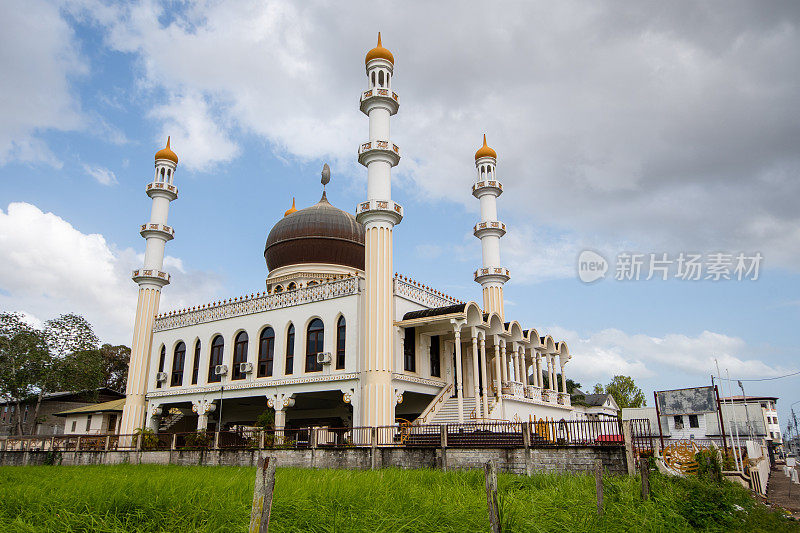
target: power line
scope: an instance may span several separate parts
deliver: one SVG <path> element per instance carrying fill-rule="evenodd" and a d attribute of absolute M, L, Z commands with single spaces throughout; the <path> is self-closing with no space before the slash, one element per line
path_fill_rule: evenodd
<path fill-rule="evenodd" d="M 740 379 L 739 381 L 751 382 L 766 381 L 775 380 L 793 376 L 800 374 L 800 370 L 792 373 L 780 376 L 774 377 L 755 379 Z"/>

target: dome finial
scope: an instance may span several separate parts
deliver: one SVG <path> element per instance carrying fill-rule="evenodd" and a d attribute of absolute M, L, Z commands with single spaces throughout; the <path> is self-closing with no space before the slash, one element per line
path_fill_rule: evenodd
<path fill-rule="evenodd" d="M 387 49 L 383 47 L 381 39 L 381 34 L 382 33 L 378 32 L 378 42 L 375 48 L 374 48 L 367 53 L 365 60 L 365 64 L 368 64 L 371 60 L 376 59 L 382 59 L 387 61 L 393 65 L 394 63 L 394 58 L 391 52 Z"/>
<path fill-rule="evenodd" d="M 286 211 L 284 216 L 287 216 L 298 211 L 296 208 L 295 203 L 295 199 L 293 196 L 292 202 L 292 206 L 290 209 Z"/>
<path fill-rule="evenodd" d="M 476 161 L 483 157 L 490 157 L 496 159 L 497 155 L 495 151 L 487 145 L 486 136 L 484 132 L 483 137 L 483 146 L 479 148 L 475 154 L 475 159 Z"/>
<path fill-rule="evenodd" d="M 323 189 L 330 181 L 330 169 L 329 164 L 325 163 L 322 170 L 321 176 L 321 182 L 323 185 Z"/>
<path fill-rule="evenodd" d="M 155 160 L 164 159 L 169 160 L 173 162 L 177 165 L 178 161 L 177 155 L 171 150 L 170 143 L 170 136 L 167 137 L 166 147 L 158 151 L 155 155 Z"/>

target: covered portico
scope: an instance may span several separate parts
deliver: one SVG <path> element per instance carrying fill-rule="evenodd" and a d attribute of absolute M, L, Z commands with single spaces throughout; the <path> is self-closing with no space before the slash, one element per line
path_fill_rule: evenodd
<path fill-rule="evenodd" d="M 517 321 L 504 323 L 498 314 L 485 314 L 475 302 L 406 313 L 396 326 L 402 328 L 403 354 L 409 358 L 408 342 L 414 338 L 414 356 L 419 362 L 419 367 L 435 369 L 437 363 L 441 365 L 440 374 L 444 382 L 440 395 L 456 398 L 458 422 L 493 419 L 508 419 L 511 415 L 504 412 L 503 401 L 510 401 L 570 409 L 564 368 L 570 357 L 565 342 L 556 342 L 549 336 L 541 337 L 535 329 L 523 330 Z M 430 405 L 431 412 L 441 403 L 438 396 Z M 559 372 L 562 376 L 559 384 L 555 378 Z M 406 334 L 411 328 L 414 336 Z M 433 339 L 440 344 L 433 347 Z"/>

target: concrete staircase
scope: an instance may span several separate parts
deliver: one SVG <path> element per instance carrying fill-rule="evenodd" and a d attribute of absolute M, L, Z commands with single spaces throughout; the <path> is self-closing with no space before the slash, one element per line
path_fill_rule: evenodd
<path fill-rule="evenodd" d="M 455 397 L 449 397 L 436 413 L 430 423 L 435 424 L 454 424 L 458 423 L 458 399 Z M 476 398 L 472 397 L 463 397 L 463 412 L 464 422 L 468 423 L 475 420 L 470 418 L 470 416 L 476 408 Z M 495 402 L 495 398 L 488 398 L 489 413 L 493 409 Z"/>

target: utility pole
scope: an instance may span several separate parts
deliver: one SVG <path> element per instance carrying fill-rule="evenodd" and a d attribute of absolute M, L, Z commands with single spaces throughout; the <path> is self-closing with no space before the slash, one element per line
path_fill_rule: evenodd
<path fill-rule="evenodd" d="M 743 385 L 741 380 L 738 380 L 738 384 L 742 392 L 743 400 L 745 408 L 747 423 L 749 440 L 752 441 L 753 439 L 753 433 L 747 402 L 747 397 L 744 390 Z"/>

